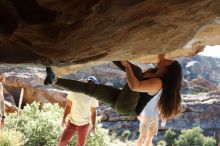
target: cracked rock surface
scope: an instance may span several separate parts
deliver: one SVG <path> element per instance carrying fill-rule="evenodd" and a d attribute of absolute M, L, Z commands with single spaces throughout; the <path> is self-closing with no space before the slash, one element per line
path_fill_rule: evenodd
<path fill-rule="evenodd" d="M 87 66 L 102 61 L 123 60 L 132 60 L 144 62 L 156 62 L 156 54 L 167 53 L 167 58 L 174 58 L 180 56 L 190 56 L 194 55 L 203 49 L 207 45 L 215 45 L 220 44 L 220 8 L 220 0 L 214 0 L 192 1 L 156 0 L 79 0 L 0 0 L 0 64 L 9 63 L 15 64 L 26 63 L 60 66 L 73 66 L 78 71 L 78 67 Z"/>

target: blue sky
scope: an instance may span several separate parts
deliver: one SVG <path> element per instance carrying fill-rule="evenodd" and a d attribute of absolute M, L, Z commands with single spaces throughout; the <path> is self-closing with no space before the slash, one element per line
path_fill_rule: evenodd
<path fill-rule="evenodd" d="M 206 46 L 203 52 L 200 52 L 199 55 L 208 56 L 210 56 L 220 58 L 220 45 L 216 45 L 218 46 Z"/>

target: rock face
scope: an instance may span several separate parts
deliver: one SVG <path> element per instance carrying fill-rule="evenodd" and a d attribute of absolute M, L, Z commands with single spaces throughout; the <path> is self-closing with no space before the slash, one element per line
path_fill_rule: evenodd
<path fill-rule="evenodd" d="M 181 64 L 184 72 L 184 78 L 191 80 L 191 78 L 194 78 L 200 76 L 206 79 L 214 81 L 214 80 L 219 79 L 219 76 L 215 75 L 220 71 L 220 59 L 218 58 L 209 57 L 205 56 L 196 55 L 196 56 L 190 58 L 182 57 L 178 58 L 178 60 Z M 190 77 L 187 77 L 188 76 Z"/>
<path fill-rule="evenodd" d="M 203 78 L 199 78 L 195 79 L 192 79 L 194 80 L 190 81 L 189 85 L 191 90 L 194 91 L 198 93 L 202 92 L 206 92 L 213 91 L 218 89 L 217 85 L 216 85 L 213 83 L 212 83 L 209 81 Z"/>
<path fill-rule="evenodd" d="M 161 137 L 168 128 L 170 128 L 175 131 L 178 132 L 183 129 L 187 129 L 199 126 L 204 130 L 204 134 L 207 135 L 216 137 L 217 140 L 220 141 L 220 124 L 219 126 L 220 118 L 220 96 L 217 94 L 212 93 L 212 95 L 206 94 L 193 95 L 189 96 L 184 96 L 183 99 L 183 112 L 175 118 L 171 120 L 167 121 L 166 126 L 164 127 L 159 126 L 159 131 L 157 136 L 156 139 L 160 139 Z M 113 111 L 107 105 L 107 108 L 100 108 L 99 114 L 101 114 L 103 127 L 110 129 L 110 133 L 114 133 L 115 132 L 119 134 L 119 135 L 123 133 L 124 130 L 129 130 L 131 133 L 131 139 L 136 139 L 138 134 L 139 121 L 134 117 L 125 116 L 121 116 L 116 113 Z"/>
<path fill-rule="evenodd" d="M 162 52 L 167 54 L 168 58 L 180 56 L 190 56 L 195 54 L 206 45 L 213 45 L 220 44 L 220 29 L 219 20 L 220 12 L 219 10 L 220 4 L 219 0 L 188 1 L 158 0 L 154 1 L 150 0 L 84 0 L 65 1 L 59 0 L 1 0 L 0 5 L 0 63 L 31 63 L 49 65 L 49 64 L 58 65 L 72 65 L 79 64 L 84 65 L 88 62 L 97 61 L 125 60 L 136 60 L 146 62 L 152 62 L 156 61 L 156 55 Z"/>
<path fill-rule="evenodd" d="M 214 94 L 211 96 L 205 93 L 205 94 L 192 95 L 183 98 L 184 102 L 184 109 L 183 113 L 173 120 L 169 121 L 168 122 L 166 127 L 169 127 L 173 129 L 179 130 L 183 128 L 191 128 L 196 126 L 200 126 L 203 130 L 204 128 L 204 133 L 208 135 L 214 136 L 220 141 L 219 133 L 220 131 L 220 127 L 219 123 L 220 121 L 219 117 L 220 111 L 219 113 L 220 103 L 220 97 L 216 94 L 215 96 Z"/>
<path fill-rule="evenodd" d="M 197 72 L 197 74 L 202 71 L 201 68 L 201 64 L 197 61 L 194 61 L 190 62 L 186 64 L 186 68 L 193 74 L 196 74 Z"/>
<path fill-rule="evenodd" d="M 22 105 L 36 101 L 42 103 L 57 103 L 62 107 L 64 107 L 66 102 L 66 93 L 60 90 L 50 87 L 44 87 L 43 83 L 45 76 L 45 68 L 33 67 L 20 67 L 12 68 L 8 67 L 8 68 L 3 67 L 5 68 L 0 68 L 0 73 L 4 74 L 6 78 L 3 84 L 5 89 L 4 90 L 4 94 L 6 101 L 10 102 L 12 104 L 6 104 L 7 109 L 5 109 L 9 112 L 12 112 L 16 110 L 16 106 L 18 107 L 19 100 L 20 98 L 20 93 L 22 87 L 24 89 L 24 93 L 22 103 Z"/>

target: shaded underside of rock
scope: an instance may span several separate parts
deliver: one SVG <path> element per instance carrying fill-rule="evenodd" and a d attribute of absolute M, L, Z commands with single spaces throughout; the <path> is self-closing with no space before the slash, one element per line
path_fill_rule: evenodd
<path fill-rule="evenodd" d="M 15 64 L 22 63 L 29 63 L 60 66 L 73 65 L 77 68 L 77 65 L 83 66 L 88 63 L 101 61 L 124 60 L 134 60 L 144 62 L 155 62 L 157 53 L 167 53 L 167 58 L 173 58 L 179 56 L 192 56 L 200 50 L 206 45 L 215 45 L 220 44 L 220 28 L 218 15 L 220 15 L 220 0 L 189 1 L 161 0 L 99 0 L 75 0 L 71 1 L 53 0 L 1 0 L 0 5 L 0 63 L 11 63 Z"/>

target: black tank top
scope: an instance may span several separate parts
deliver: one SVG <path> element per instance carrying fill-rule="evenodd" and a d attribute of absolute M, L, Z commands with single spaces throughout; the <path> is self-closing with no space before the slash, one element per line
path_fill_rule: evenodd
<path fill-rule="evenodd" d="M 139 96 L 140 94 L 140 99 L 139 97 L 138 102 L 135 109 L 136 113 L 136 115 L 139 115 L 142 111 L 146 105 L 154 96 L 152 96 L 147 93 L 140 92 Z"/>
<path fill-rule="evenodd" d="M 155 95 L 150 95 L 146 92 L 140 92 L 139 95 L 140 97 L 138 101 L 135 109 L 136 115 L 140 115 L 140 114 L 146 105 Z M 141 80 L 146 80 L 152 77 L 147 77 L 149 78 L 144 78 Z M 163 83 L 163 79 L 160 77 L 159 77 L 162 81 Z"/>

